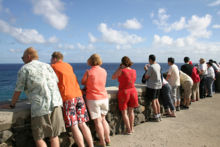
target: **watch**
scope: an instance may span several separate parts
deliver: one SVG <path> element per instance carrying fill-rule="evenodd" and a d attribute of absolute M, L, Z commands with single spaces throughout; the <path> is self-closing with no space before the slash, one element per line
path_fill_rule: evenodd
<path fill-rule="evenodd" d="M 10 106 L 9 104 L 10 108 L 13 108 L 11 109 L 15 108 L 15 105 L 10 104 Z"/>

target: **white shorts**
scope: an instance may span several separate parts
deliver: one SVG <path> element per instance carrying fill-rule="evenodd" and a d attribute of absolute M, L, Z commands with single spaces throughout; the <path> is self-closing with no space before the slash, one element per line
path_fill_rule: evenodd
<path fill-rule="evenodd" d="M 91 119 L 96 119 L 101 117 L 101 115 L 107 115 L 108 109 L 109 111 L 109 100 L 107 97 L 106 99 L 98 100 L 86 100 L 88 109 L 90 114 Z"/>

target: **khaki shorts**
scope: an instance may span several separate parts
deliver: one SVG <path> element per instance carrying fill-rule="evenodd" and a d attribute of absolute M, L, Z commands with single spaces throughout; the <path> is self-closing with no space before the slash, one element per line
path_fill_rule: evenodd
<path fill-rule="evenodd" d="M 109 111 L 109 100 L 107 97 L 106 99 L 98 100 L 87 100 L 87 105 L 90 115 L 91 119 L 93 119 L 93 120 L 101 117 L 101 115 L 107 115 L 108 109 Z"/>
<path fill-rule="evenodd" d="M 185 81 L 187 82 L 184 82 L 182 86 L 184 90 L 184 98 L 190 98 L 192 93 L 192 89 L 193 83 L 189 81 Z"/>
<path fill-rule="evenodd" d="M 55 137 L 60 135 L 61 133 L 66 131 L 64 122 L 61 107 L 55 107 L 53 112 L 50 114 L 45 115 L 37 117 L 35 117 L 31 118 L 31 125 L 33 137 L 35 141 L 38 140 L 42 139 L 46 137 Z"/>

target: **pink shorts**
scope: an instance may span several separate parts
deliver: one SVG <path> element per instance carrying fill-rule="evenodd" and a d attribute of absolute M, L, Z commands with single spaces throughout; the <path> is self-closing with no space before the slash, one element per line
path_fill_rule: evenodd
<path fill-rule="evenodd" d="M 82 97 L 78 97 L 74 98 L 70 100 L 65 101 L 63 104 L 63 114 L 66 127 L 70 127 L 79 123 L 81 123 L 89 121 L 89 118 L 85 103 Z"/>
<path fill-rule="evenodd" d="M 133 108 L 138 107 L 139 103 L 138 105 L 138 95 L 136 89 L 137 88 L 129 88 L 131 89 L 127 89 L 119 90 L 118 95 L 118 100 L 119 110 L 121 110 L 122 111 L 127 109 L 127 107 L 131 107 Z"/>

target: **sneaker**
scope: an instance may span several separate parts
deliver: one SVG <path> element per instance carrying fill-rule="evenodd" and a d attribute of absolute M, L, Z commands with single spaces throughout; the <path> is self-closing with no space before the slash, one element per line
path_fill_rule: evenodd
<path fill-rule="evenodd" d="M 181 109 L 184 110 L 189 109 L 189 107 L 187 106 L 183 106 L 185 105 L 181 106 Z"/>
<path fill-rule="evenodd" d="M 176 109 L 176 111 L 180 111 L 180 106 L 177 106 Z"/>

